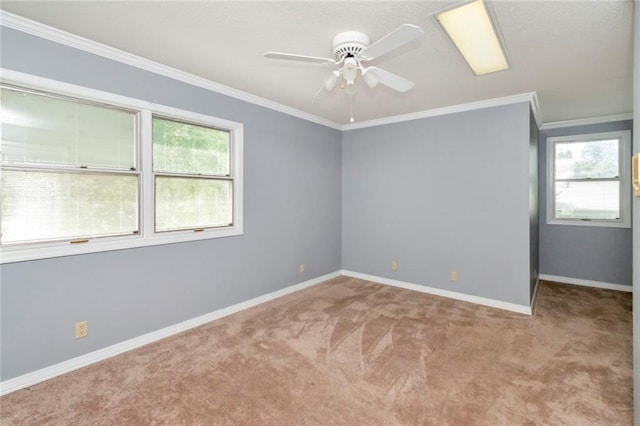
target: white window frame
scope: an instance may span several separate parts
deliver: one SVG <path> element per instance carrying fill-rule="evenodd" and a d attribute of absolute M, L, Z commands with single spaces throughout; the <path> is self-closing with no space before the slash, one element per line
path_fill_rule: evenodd
<path fill-rule="evenodd" d="M 560 225 L 631 228 L 631 198 L 630 169 L 629 165 L 631 157 L 631 134 L 630 130 L 563 136 L 548 137 L 546 141 L 547 169 L 546 202 L 546 224 Z M 619 149 L 620 219 L 586 219 L 564 218 L 555 218 L 555 144 L 570 142 L 588 142 L 607 139 L 620 139 Z"/>
<path fill-rule="evenodd" d="M 39 259 L 132 248 L 234 236 L 243 235 L 243 124 L 206 115 L 109 93 L 14 71 L 0 68 L 1 83 L 104 104 L 139 112 L 141 189 L 139 194 L 140 204 L 140 233 L 133 235 L 93 238 L 82 244 L 72 244 L 67 240 L 0 247 L 0 264 Z M 173 119 L 230 131 L 230 139 L 231 171 L 233 179 L 233 224 L 227 227 L 187 230 L 154 232 L 154 177 L 152 165 L 152 118 L 153 114 Z"/>
<path fill-rule="evenodd" d="M 234 195 L 233 190 L 235 179 L 235 175 L 234 170 L 236 165 L 232 160 L 234 157 L 234 146 L 231 132 L 230 131 L 229 150 L 229 172 L 226 176 L 222 175 L 201 175 L 191 172 L 177 172 L 159 171 L 153 170 L 154 198 L 155 201 L 155 186 L 157 183 L 156 177 L 181 177 L 189 179 L 198 178 L 204 178 L 209 180 L 228 181 L 232 181 L 232 200 Z M 223 131 L 228 131 L 229 129 L 212 126 L 210 122 L 189 120 L 184 117 L 161 115 L 153 112 L 151 119 L 156 118 L 173 121 L 177 123 L 191 125 L 202 126 L 209 129 Z M 195 229 L 199 232 L 210 229 L 218 229 L 229 226 L 215 226 L 202 228 L 193 226 L 188 229 L 188 233 Z M 171 233 L 180 232 L 180 230 L 167 230 L 159 231 L 154 227 L 154 233 Z M 156 206 L 154 202 L 154 215 L 157 214 L 155 210 Z M 155 223 L 155 215 L 154 220 Z"/>

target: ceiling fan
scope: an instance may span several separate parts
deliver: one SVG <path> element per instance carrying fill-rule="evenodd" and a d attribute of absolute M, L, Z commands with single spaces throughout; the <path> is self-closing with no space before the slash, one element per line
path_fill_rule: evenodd
<path fill-rule="evenodd" d="M 264 52 L 264 57 L 274 59 L 281 59 L 323 64 L 341 65 L 339 69 L 333 71 L 324 81 L 316 95 L 323 90 L 332 91 L 340 83 L 340 87 L 346 90 L 346 94 L 355 94 L 355 82 L 359 71 L 367 85 L 372 88 L 380 84 L 403 93 L 408 91 L 414 86 L 413 82 L 402 77 L 374 66 L 365 67 L 363 63 L 376 59 L 420 37 L 424 34 L 420 27 L 409 24 L 405 24 L 373 43 L 366 34 L 356 31 L 350 31 L 339 33 L 333 38 L 332 45 L 333 55 L 335 59 L 278 52 Z"/>

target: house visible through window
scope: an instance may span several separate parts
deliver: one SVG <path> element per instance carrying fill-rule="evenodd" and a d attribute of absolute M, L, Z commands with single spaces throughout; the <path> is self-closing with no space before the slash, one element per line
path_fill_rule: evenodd
<path fill-rule="evenodd" d="M 549 177 L 547 217 L 548 223 L 603 226 L 629 226 L 629 193 L 627 160 L 630 156 L 630 132 L 626 131 L 563 137 L 547 138 Z"/>
<path fill-rule="evenodd" d="M 20 87 L 4 83 L 0 86 L 1 114 L 0 261 L 7 262 L 238 235 L 242 234 L 242 124 L 200 114 L 63 84 L 62 94 L 57 94 L 54 87 L 47 90 Z M 59 84 L 46 80 L 44 86 Z"/>

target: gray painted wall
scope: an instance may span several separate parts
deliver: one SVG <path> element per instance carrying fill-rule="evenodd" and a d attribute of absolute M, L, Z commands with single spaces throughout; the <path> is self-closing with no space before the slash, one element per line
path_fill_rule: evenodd
<path fill-rule="evenodd" d="M 1 266 L 1 380 L 5 380 L 255 297 L 341 269 L 341 133 L 335 130 L 195 87 L 81 51 L 53 43 L 3 27 L 1 61 L 6 68 L 244 123 L 244 236 L 8 264 Z M 74 322 L 88 319 L 89 337 L 78 340 L 74 339 Z M 308 267 L 303 275 L 298 272 L 300 262 Z"/>
<path fill-rule="evenodd" d="M 536 120 L 532 112 L 530 112 L 529 129 L 529 193 L 530 197 L 529 206 L 530 228 L 529 238 L 530 244 L 530 300 L 533 299 L 536 286 L 538 281 L 539 259 L 539 201 L 538 197 L 539 191 L 538 187 L 539 183 L 538 168 L 538 142 L 539 134 Z"/>
<path fill-rule="evenodd" d="M 245 124 L 244 236 L 1 265 L 0 293 L 2 354 L 0 381 L 14 377 L 288 286 L 341 268 L 528 306 L 534 285 L 539 251 L 556 248 L 541 226 L 538 246 L 536 170 L 540 170 L 540 213 L 544 216 L 544 137 L 531 122 L 528 104 L 517 104 L 352 131 L 344 133 L 22 33 L 2 27 L 2 67 L 236 121 Z M 72 338 L 75 321 L 89 320 L 90 337 L 79 340 Z M 449 272 L 458 271 L 460 281 L 450 282 Z M 298 264 L 306 263 L 307 273 L 298 274 Z M 399 271 L 391 271 L 390 261 L 399 261 Z M 564 275 L 547 269 L 540 264 L 541 273 Z M 606 245 L 599 247 L 600 254 L 611 252 Z M 539 169 L 536 163 L 536 150 L 541 153 Z"/>
<path fill-rule="evenodd" d="M 546 138 L 549 137 L 632 129 L 632 120 L 618 122 L 552 129 L 540 132 L 539 144 L 540 216 L 540 273 L 550 275 L 632 286 L 632 233 L 631 229 L 620 228 L 559 225 L 547 225 L 546 220 L 546 184 L 547 178 L 546 155 Z"/>
<path fill-rule="evenodd" d="M 342 269 L 529 306 L 530 300 L 530 171 L 529 104 L 522 103 L 343 132 Z M 458 282 L 450 282 L 450 271 L 459 272 Z M 392 260 L 398 261 L 399 269 L 392 272 L 390 265 Z"/>

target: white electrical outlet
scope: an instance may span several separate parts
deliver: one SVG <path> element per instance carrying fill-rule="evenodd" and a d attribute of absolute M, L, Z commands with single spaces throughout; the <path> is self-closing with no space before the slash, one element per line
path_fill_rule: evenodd
<path fill-rule="evenodd" d="M 396 261 L 392 261 L 391 264 L 391 269 L 395 271 L 396 270 L 398 269 L 398 263 Z"/>
<path fill-rule="evenodd" d="M 75 335 L 76 339 L 86 337 L 88 334 L 88 323 L 86 320 L 81 322 L 77 322 L 75 325 Z"/>
<path fill-rule="evenodd" d="M 304 273 L 306 268 L 304 263 L 299 265 L 299 271 L 300 273 Z"/>
<path fill-rule="evenodd" d="M 450 275 L 450 280 L 453 281 L 457 281 L 458 279 L 458 273 L 456 271 L 452 271 Z"/>

